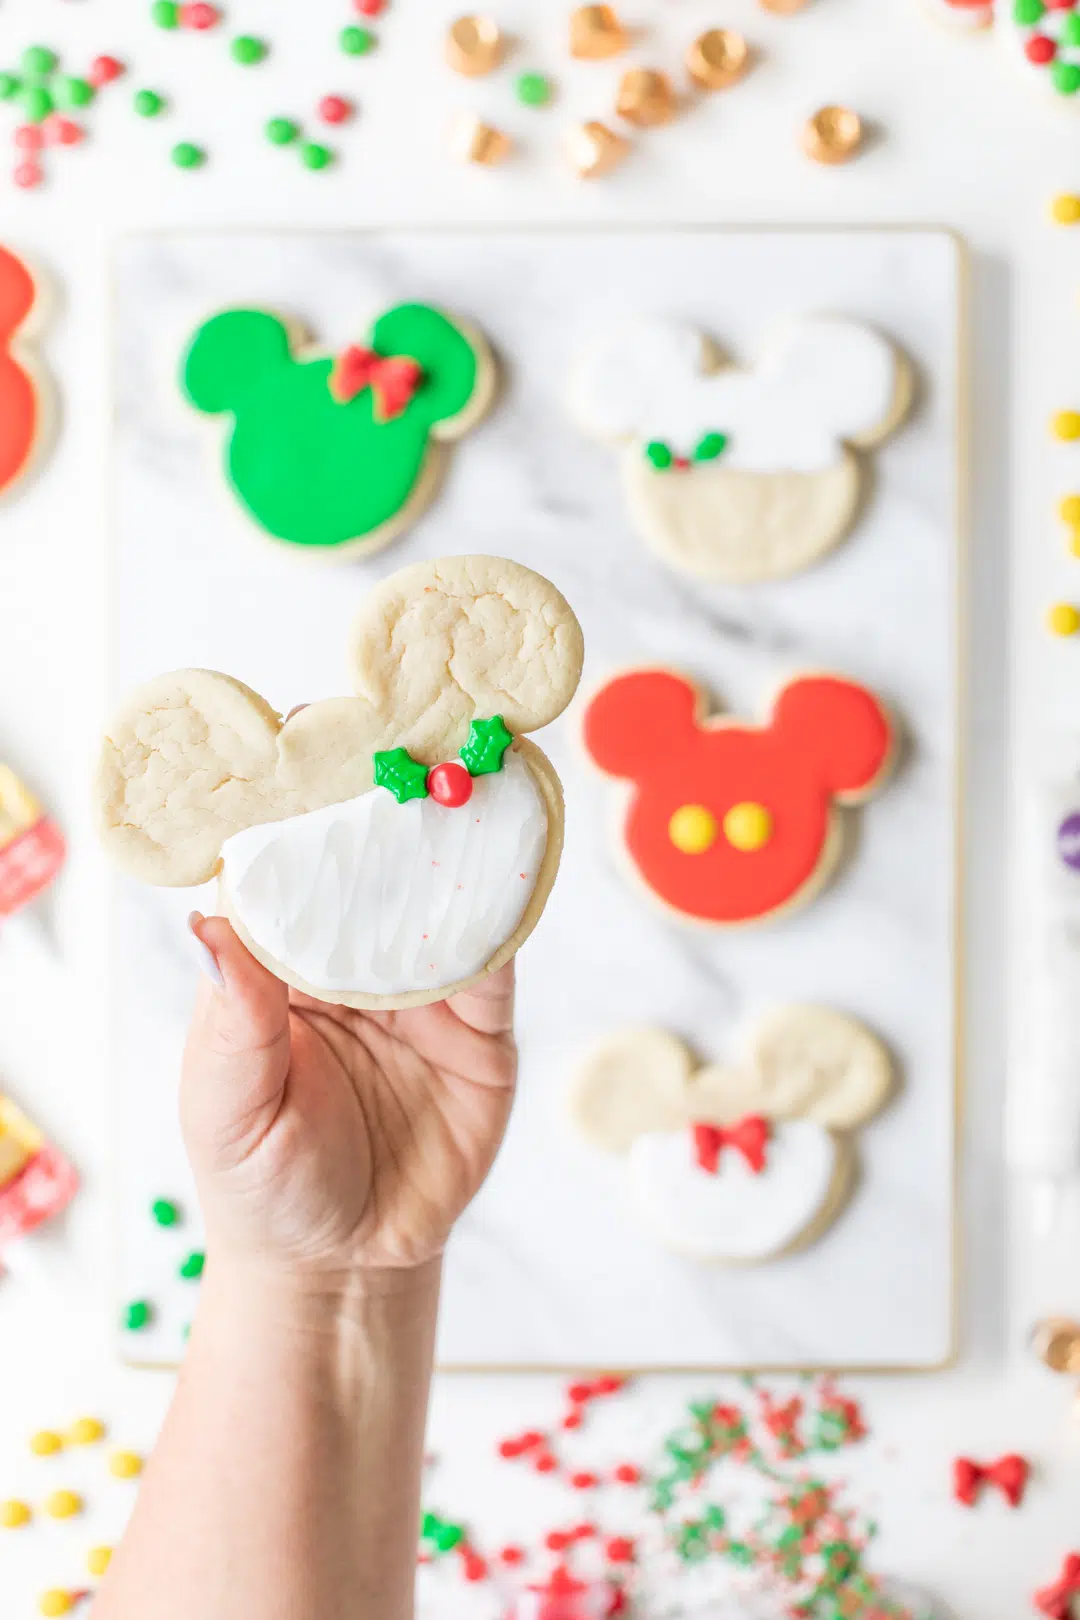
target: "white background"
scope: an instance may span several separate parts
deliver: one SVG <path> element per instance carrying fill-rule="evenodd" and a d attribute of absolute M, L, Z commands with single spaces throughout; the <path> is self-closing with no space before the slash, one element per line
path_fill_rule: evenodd
<path fill-rule="evenodd" d="M 554 70 L 566 99 L 543 115 L 515 108 L 508 74 L 476 87 L 438 67 L 438 21 L 456 7 L 399 0 L 380 27 L 384 49 L 360 64 L 337 57 L 330 42 L 346 8 L 335 0 L 305 6 L 234 0 L 231 19 L 272 36 L 278 56 L 249 79 L 224 60 L 220 41 L 154 35 L 135 0 L 7 0 L 0 15 L 0 59 L 38 38 L 70 42 L 139 59 L 139 83 L 156 83 L 186 105 L 168 128 L 138 124 L 118 88 L 92 115 L 94 142 L 50 161 L 54 179 L 39 195 L 0 192 L 0 235 L 54 271 L 62 297 L 46 350 L 64 391 L 66 427 L 48 474 L 3 514 L 0 550 L 0 733 L 7 758 L 39 789 L 72 834 L 73 861 L 53 908 L 63 958 L 52 966 L 0 942 L 0 1064 L 7 1084 L 62 1141 L 86 1172 L 87 1188 L 72 1235 L 81 1269 L 61 1309 L 35 1300 L 21 1282 L 0 1293 L 0 1457 L 14 1456 L 28 1426 L 99 1406 L 132 1438 L 146 1438 L 167 1391 L 161 1379 L 122 1372 L 112 1362 L 104 1304 L 105 1180 L 109 1141 L 100 940 L 104 874 L 89 833 L 85 784 L 100 724 L 104 662 L 105 296 L 107 247 L 119 230 L 167 225 L 338 225 L 569 221 L 953 224 L 974 248 L 974 486 L 969 828 L 969 1067 L 964 1172 L 967 1189 L 963 1359 L 953 1373 L 865 1384 L 877 1442 L 849 1473 L 877 1501 L 881 1565 L 937 1586 L 971 1620 L 1014 1620 L 1075 1540 L 1080 1447 L 1068 1420 L 1069 1390 L 1012 1355 L 1017 1328 L 1005 1311 L 1001 1105 L 1009 980 L 1006 948 L 1006 806 L 1035 736 L 1068 720 L 1080 690 L 1076 646 L 1051 643 L 1040 628 L 1044 603 L 1080 587 L 1051 508 L 1080 476 L 1080 451 L 1048 440 L 1049 411 L 1080 399 L 1080 239 L 1045 222 L 1051 194 L 1080 186 L 1080 123 L 1018 82 L 989 41 L 948 37 L 924 18 L 913 0 L 813 0 L 798 19 L 765 18 L 750 0 L 727 0 L 722 15 L 701 0 L 636 0 L 626 16 L 652 30 L 637 56 L 670 68 L 695 32 L 718 21 L 744 26 L 766 55 L 755 77 L 650 138 L 616 178 L 581 187 L 562 170 L 556 134 L 573 110 L 604 112 L 616 67 L 567 69 L 561 49 L 564 6 L 505 0 L 499 14 L 531 47 L 519 60 Z M 486 1501 L 488 1437 L 545 1414 L 553 1397 L 544 1381 L 451 1381 L 437 1391 L 433 1438 L 447 1460 L 443 1497 L 491 1526 L 511 1508 Z M 304 108 L 325 89 L 355 86 L 364 107 L 339 172 L 309 177 L 256 133 L 265 113 Z M 996 1502 L 970 1517 L 947 1504 L 947 1461 L 959 1447 L 980 1454 L 1027 1448 L 1041 1467 L 1026 1508 L 1006 1523 Z M 439 154 L 447 113 L 456 105 L 489 107 L 528 138 L 528 155 L 499 173 L 453 171 Z M 816 170 L 798 155 L 795 132 L 808 110 L 832 99 L 856 105 L 881 127 L 881 141 L 849 170 Z M 169 140 L 204 137 L 215 159 L 202 174 L 174 173 L 162 157 Z M 635 1398 L 674 1416 L 682 1385 L 657 1380 Z M 1062 1305 L 1080 1303 L 1080 1265 L 1061 1283 Z M 1006 763 L 1011 716 L 1017 746 Z"/>

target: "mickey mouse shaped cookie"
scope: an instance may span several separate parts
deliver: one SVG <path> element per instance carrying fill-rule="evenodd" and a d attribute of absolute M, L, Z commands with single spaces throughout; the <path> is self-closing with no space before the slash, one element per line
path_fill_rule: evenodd
<path fill-rule="evenodd" d="M 275 315 L 256 309 L 231 309 L 214 316 L 196 330 L 183 363 L 182 386 L 188 401 L 202 412 L 228 418 L 224 459 L 227 481 L 244 508 L 267 535 L 317 556 L 339 558 L 376 552 L 411 524 L 433 497 L 447 447 L 481 419 L 495 394 L 495 366 L 490 350 L 479 332 L 429 306 L 408 303 L 388 310 L 375 323 L 367 343 L 348 346 L 335 357 L 302 349 L 302 334 Z"/>
<path fill-rule="evenodd" d="M 352 635 L 353 696 L 312 703 L 285 721 L 251 689 L 223 674 L 191 669 L 160 677 L 132 695 L 103 744 L 98 787 L 100 828 L 108 851 L 133 876 L 156 885 L 195 885 L 218 875 L 220 908 L 253 954 L 284 981 L 322 1000 L 364 1008 L 396 1008 L 440 1000 L 504 965 L 533 930 L 553 885 L 563 844 L 563 805 L 560 781 L 543 753 L 523 736 L 555 719 L 573 697 L 584 652 L 579 624 L 563 597 L 545 580 L 520 564 L 476 555 L 417 564 L 385 580 L 364 602 Z"/>
<path fill-rule="evenodd" d="M 41 300 L 41 289 L 30 269 L 10 251 L 0 247 L 0 495 L 12 490 L 26 477 L 47 436 L 48 416 L 42 380 L 25 347 Z"/>
<path fill-rule="evenodd" d="M 894 730 L 885 706 L 866 688 L 835 675 L 805 675 L 789 681 L 776 696 L 768 722 L 758 727 L 720 716 L 705 718 L 702 696 L 692 682 L 670 670 L 642 668 L 613 678 L 594 695 L 584 714 L 586 751 L 602 771 L 631 785 L 621 836 L 632 866 L 655 897 L 684 918 L 721 927 L 758 922 L 809 901 L 828 879 L 843 848 L 839 807 L 861 804 L 885 780 L 894 752 Z"/>
<path fill-rule="evenodd" d="M 851 1133 L 881 1110 L 892 1088 L 892 1063 L 882 1043 L 853 1018 L 822 1007 L 788 1007 L 765 1018 L 752 1033 L 747 1058 L 737 1065 L 697 1067 L 688 1048 L 673 1035 L 656 1028 L 631 1028 L 607 1039 L 586 1058 L 574 1080 L 569 1099 L 573 1124 L 593 1145 L 626 1157 L 635 1203 L 643 1221 L 667 1247 L 694 1259 L 753 1264 L 806 1247 L 824 1233 L 840 1213 L 854 1185 L 857 1163 Z"/>
<path fill-rule="evenodd" d="M 670 565 L 702 578 L 732 583 L 765 582 L 795 573 L 820 559 L 846 535 L 856 518 L 864 485 L 863 453 L 883 442 L 904 419 L 914 391 L 911 367 L 892 344 L 867 325 L 837 318 L 806 317 L 791 321 L 776 332 L 756 369 L 744 371 L 724 362 L 712 342 L 695 328 L 659 319 L 642 319 L 610 331 L 585 356 L 571 380 L 570 409 L 585 431 L 617 447 L 624 490 L 634 524 L 647 544 Z"/>

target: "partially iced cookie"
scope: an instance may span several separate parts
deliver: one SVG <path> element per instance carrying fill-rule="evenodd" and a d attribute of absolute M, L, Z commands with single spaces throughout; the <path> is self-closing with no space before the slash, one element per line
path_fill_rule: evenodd
<path fill-rule="evenodd" d="M 106 848 L 129 873 L 154 885 L 195 885 L 219 875 L 221 907 L 253 954 L 286 982 L 323 1000 L 359 1007 L 402 1007 L 442 999 L 508 962 L 539 919 L 557 872 L 564 833 L 562 789 L 551 763 L 524 735 L 557 718 L 577 690 L 583 654 L 580 626 L 566 601 L 545 579 L 516 563 L 474 555 L 415 565 L 393 576 L 371 593 L 357 618 L 352 641 L 355 696 L 309 705 L 285 722 L 249 688 L 225 675 L 193 669 L 162 676 L 132 695 L 104 743 L 98 779 L 99 821 Z"/>
<path fill-rule="evenodd" d="M 818 561 L 844 538 L 856 519 L 863 493 L 865 453 L 882 443 L 901 423 L 911 404 L 914 380 L 908 363 L 892 343 L 864 323 L 810 315 L 790 321 L 775 333 L 756 368 L 743 371 L 725 362 L 711 340 L 693 327 L 667 320 L 643 319 L 607 333 L 587 352 L 571 378 L 569 408 L 584 430 L 616 448 L 625 497 L 635 526 L 647 544 L 671 565 L 703 578 L 733 583 L 768 581 L 795 573 Z"/>

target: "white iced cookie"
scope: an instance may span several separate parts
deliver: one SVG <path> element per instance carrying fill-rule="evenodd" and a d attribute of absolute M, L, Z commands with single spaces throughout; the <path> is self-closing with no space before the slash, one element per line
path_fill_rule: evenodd
<path fill-rule="evenodd" d="M 444 998 L 507 962 L 538 921 L 558 869 L 563 833 L 562 788 L 548 759 L 522 735 L 555 719 L 577 690 L 583 654 L 580 626 L 564 599 L 545 579 L 518 564 L 490 557 L 457 557 L 404 569 L 371 592 L 358 616 L 351 641 L 355 696 L 309 705 L 284 722 L 258 695 L 226 675 L 192 669 L 161 677 L 134 694 L 113 724 L 103 748 L 97 785 L 102 840 L 120 865 L 144 882 L 193 886 L 218 874 L 221 907 L 253 954 L 286 982 L 323 1000 L 361 1007 L 403 1007 Z"/>
<path fill-rule="evenodd" d="M 796 573 L 820 559 L 843 539 L 856 518 L 863 491 L 863 453 L 881 443 L 904 420 L 914 392 L 911 368 L 895 346 L 867 325 L 838 318 L 811 316 L 792 320 L 777 330 L 755 370 L 738 370 L 696 329 L 673 321 L 642 319 L 611 331 L 587 352 L 571 379 L 569 409 L 585 431 L 617 447 L 623 486 L 634 523 L 646 542 L 670 564 L 700 577 L 733 583 L 765 581 Z"/>
<path fill-rule="evenodd" d="M 764 1018 L 753 1030 L 746 1058 L 739 1064 L 698 1067 L 683 1042 L 662 1030 L 633 1027 L 605 1040 L 587 1056 L 573 1080 L 568 1103 L 577 1130 L 597 1147 L 625 1155 L 637 1208 L 644 1222 L 666 1246 L 689 1257 L 732 1264 L 755 1264 L 801 1249 L 816 1240 L 840 1214 L 855 1181 L 856 1159 L 849 1133 L 880 1111 L 892 1087 L 892 1065 L 884 1045 L 860 1023 L 828 1008 L 789 1007 Z"/>

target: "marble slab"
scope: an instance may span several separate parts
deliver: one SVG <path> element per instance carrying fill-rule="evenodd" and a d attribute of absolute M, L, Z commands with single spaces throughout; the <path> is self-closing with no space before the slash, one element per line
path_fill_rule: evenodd
<path fill-rule="evenodd" d="M 565 778 L 568 806 L 565 865 L 543 925 L 520 955 L 522 1084 L 510 1135 L 489 1182 L 458 1230 L 449 1257 L 439 1353 L 445 1366 L 936 1366 L 951 1354 L 954 1280 L 956 670 L 960 570 L 957 537 L 960 251 L 952 237 L 933 231 L 613 231 L 180 235 L 128 239 L 115 262 L 115 522 L 112 693 L 179 664 L 217 667 L 243 678 L 279 708 L 348 690 L 345 631 L 365 588 L 406 562 L 446 553 L 502 552 L 548 573 L 576 606 L 588 638 L 587 683 L 631 662 L 676 663 L 737 713 L 757 714 L 783 676 L 803 668 L 834 669 L 863 680 L 896 706 L 906 737 L 896 780 L 862 816 L 852 857 L 831 887 L 805 911 L 762 928 L 723 935 L 680 927 L 627 882 L 613 851 L 611 790 L 582 759 L 573 713 L 540 737 Z M 623 513 L 612 456 L 576 433 L 560 405 L 567 367 L 596 323 L 644 311 L 694 318 L 735 355 L 751 357 L 773 321 L 808 309 L 866 318 L 900 343 L 918 367 L 921 395 L 913 422 L 877 455 L 873 495 L 855 536 L 818 569 L 768 588 L 706 587 L 669 571 L 642 549 Z M 561 1106 L 569 1068 L 588 1041 L 631 1020 L 668 1024 L 708 1057 L 729 1052 L 745 1019 L 769 1003 L 820 1000 L 855 1012 L 888 1040 L 903 1074 L 898 1099 L 860 1135 L 862 1177 L 850 1208 L 821 1242 L 802 1255 L 745 1271 L 704 1267 L 666 1254 L 632 1223 L 622 1170 L 571 1137 Z M 481 324 L 504 362 L 505 388 L 497 411 L 458 448 L 442 496 L 411 533 L 366 564 L 314 567 L 265 543 L 225 494 L 205 422 L 183 406 L 174 383 L 178 354 L 193 325 L 214 308 L 251 301 L 295 315 L 328 347 L 343 348 L 379 308 L 404 297 L 433 300 Z M 177 1062 L 196 969 L 182 923 L 198 894 L 147 890 L 118 880 L 110 937 L 118 1089 L 119 1301 L 147 1297 L 158 1311 L 149 1331 L 121 1336 L 123 1353 L 137 1362 L 177 1360 L 193 1290 L 175 1274 L 199 1231 L 176 1123 Z M 168 1234 L 153 1226 L 147 1207 L 159 1195 L 179 1198 L 189 1220 Z"/>

